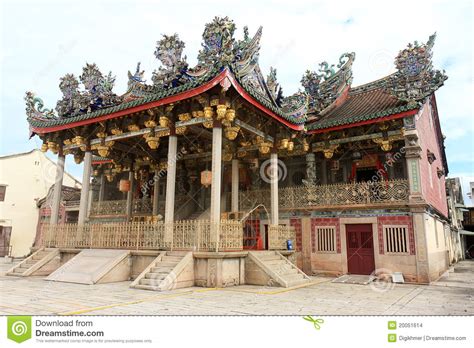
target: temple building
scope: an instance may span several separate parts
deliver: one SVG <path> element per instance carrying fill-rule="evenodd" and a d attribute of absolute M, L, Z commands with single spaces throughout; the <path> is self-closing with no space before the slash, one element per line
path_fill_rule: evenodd
<path fill-rule="evenodd" d="M 449 233 L 445 180 L 448 170 L 434 91 L 443 85 L 447 75 L 432 67 L 433 34 L 426 43 L 411 43 L 395 57 L 395 73 L 360 86 L 352 86 L 352 67 L 356 53 L 344 53 L 334 65 L 323 61 L 315 71 L 302 68 L 301 89 L 292 95 L 284 96 L 273 67 L 265 77 L 259 65 L 261 26 L 252 37 L 245 26 L 240 40 L 235 37 L 236 25 L 228 17 L 216 18 L 205 26 L 197 66 L 190 67 L 183 53 L 185 44 L 177 34 L 162 36 L 154 53 L 160 64 L 147 82 L 139 64 L 128 75 L 128 90 L 120 96 L 113 91 L 115 77 L 111 73 L 103 74 L 95 64 L 87 64 L 79 77 L 67 73 L 60 81 L 59 87 L 63 95 L 54 109 L 47 109 L 33 92 L 26 93 L 26 110 L 31 133 L 43 141 L 42 150 L 56 153 L 60 165 L 68 155 L 84 165 L 77 224 L 58 221 L 63 170 L 58 166 L 56 186 L 51 202 L 51 219 L 42 228 L 41 246 L 35 260 L 59 258 L 48 279 L 61 280 L 53 271 L 71 259 L 65 254 L 118 255 L 122 250 L 132 261 L 128 269 L 117 260 L 118 271 L 111 270 L 107 279 L 95 277 L 93 282 L 133 279 L 132 287 L 154 290 L 189 286 L 217 287 L 244 284 L 292 286 L 311 281 L 307 275 L 380 274 L 401 272 L 406 282 L 427 283 L 438 278 L 448 268 L 447 240 Z M 30 261 L 10 273 L 18 275 L 32 274 Z"/>

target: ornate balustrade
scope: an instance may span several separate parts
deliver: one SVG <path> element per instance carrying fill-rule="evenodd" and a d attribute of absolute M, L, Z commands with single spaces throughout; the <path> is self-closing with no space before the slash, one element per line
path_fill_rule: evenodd
<path fill-rule="evenodd" d="M 408 180 L 395 180 L 375 182 L 367 182 L 343 184 L 323 185 L 305 185 L 293 187 L 279 188 L 279 207 L 284 209 L 295 208 L 321 207 L 332 206 L 355 205 L 382 205 L 408 203 L 409 189 Z M 260 203 L 270 208 L 270 190 L 254 190 L 240 193 L 239 201 L 242 210 L 251 209 Z"/>
<path fill-rule="evenodd" d="M 166 225 L 161 222 L 100 223 L 81 225 L 73 223 L 53 225 L 42 224 L 42 246 L 47 247 L 76 248 L 110 248 L 144 250 L 148 249 L 159 250 L 171 250 L 215 251 L 216 241 L 211 239 L 211 223 L 206 220 L 184 220 L 177 221 L 171 225 Z M 223 220 L 216 227 L 220 234 L 219 249 L 223 251 L 243 250 L 243 228 L 242 223 L 236 220 Z M 169 240 L 166 239 L 166 233 L 170 229 Z"/>
<path fill-rule="evenodd" d="M 296 240 L 296 234 L 294 226 L 270 225 L 268 231 L 268 250 L 287 250 L 287 240 L 291 240 L 295 246 Z"/>

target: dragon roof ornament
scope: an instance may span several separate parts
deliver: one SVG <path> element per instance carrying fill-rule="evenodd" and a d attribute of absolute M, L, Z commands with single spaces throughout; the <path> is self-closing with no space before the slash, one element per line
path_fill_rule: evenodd
<path fill-rule="evenodd" d="M 408 44 L 407 48 L 400 51 L 395 60 L 395 65 L 398 71 L 387 78 L 384 86 L 387 91 L 401 100 L 411 103 L 415 103 L 430 95 L 442 86 L 447 78 L 445 71 L 441 71 L 433 69 L 432 60 L 432 49 L 437 33 L 433 33 L 426 44 L 420 44 L 416 41 L 412 44 Z"/>
<path fill-rule="evenodd" d="M 355 53 L 345 53 L 340 56 L 337 66 L 338 70 L 336 72 L 334 64 L 330 65 L 325 61 L 319 64 L 319 74 L 314 71 L 307 70 L 302 78 L 301 83 L 307 96 L 308 102 L 308 112 L 311 113 L 318 114 L 322 112 L 336 100 L 342 93 L 345 89 L 349 87 L 352 81 L 352 65 L 355 58 Z"/>

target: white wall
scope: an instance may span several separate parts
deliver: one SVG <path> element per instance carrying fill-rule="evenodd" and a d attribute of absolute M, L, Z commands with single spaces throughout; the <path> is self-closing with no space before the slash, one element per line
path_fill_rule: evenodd
<path fill-rule="evenodd" d="M 0 203 L 0 225 L 7 226 L 12 226 L 10 244 L 12 247 L 12 256 L 17 257 L 21 257 L 29 254 L 30 248 L 33 244 L 35 238 L 38 215 L 37 200 L 45 197 L 50 187 L 54 184 L 56 172 L 56 166 L 45 154 L 38 150 L 34 150 L 29 153 L 0 157 L 0 184 L 7 184 L 5 197 L 5 201 Z M 64 175 L 63 186 L 80 187 L 77 181 L 72 178 L 69 174 Z"/>

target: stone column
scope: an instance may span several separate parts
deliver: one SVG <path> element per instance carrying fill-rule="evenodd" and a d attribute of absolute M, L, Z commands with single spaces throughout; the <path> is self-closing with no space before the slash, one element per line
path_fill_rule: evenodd
<path fill-rule="evenodd" d="M 420 168 L 421 148 L 418 142 L 418 132 L 414 129 L 410 130 L 407 130 L 405 134 L 405 155 L 408 175 L 409 187 L 410 194 L 409 195 L 409 202 L 419 202 L 423 201 L 421 181 L 420 174 Z"/>
<path fill-rule="evenodd" d="M 310 275 L 312 272 L 311 255 L 312 251 L 311 226 L 311 217 L 305 217 L 301 219 L 302 230 L 302 249 L 301 253 L 302 257 L 302 268 L 303 272 Z"/>
<path fill-rule="evenodd" d="M 88 208 L 88 203 L 89 199 L 88 199 L 90 188 L 90 183 L 92 163 L 92 154 L 89 147 L 88 147 L 85 152 L 83 165 L 84 165 L 83 171 L 83 175 L 81 193 L 80 200 L 78 221 L 78 225 L 84 225 L 86 221 L 87 214 Z"/>
<path fill-rule="evenodd" d="M 153 206 L 152 215 L 156 216 L 157 214 L 158 216 L 159 193 L 159 176 L 160 170 L 156 168 L 153 180 Z"/>
<path fill-rule="evenodd" d="M 169 136 L 168 158 L 167 165 L 167 178 L 166 187 L 165 210 L 165 216 L 164 221 L 166 226 L 164 239 L 166 244 L 172 247 L 173 237 L 174 210 L 175 202 L 176 176 L 177 148 L 177 136 L 174 134 Z"/>
<path fill-rule="evenodd" d="M 222 159 L 222 129 L 220 123 L 215 122 L 212 134 L 212 166 L 211 195 L 210 212 L 211 234 L 211 240 L 214 240 L 216 244 L 216 251 L 218 251 L 219 245 L 220 222 L 221 206 L 221 181 Z"/>
<path fill-rule="evenodd" d="M 58 223 L 61 195 L 63 179 L 64 171 L 65 159 L 65 155 L 60 150 L 56 167 L 56 173 L 54 189 L 53 193 L 52 202 L 50 221 L 50 225 L 55 225 Z"/>
<path fill-rule="evenodd" d="M 130 170 L 129 173 L 128 178 L 130 186 L 129 190 L 127 193 L 126 207 L 126 211 L 127 221 L 129 221 L 132 219 L 133 209 L 133 196 L 135 180 L 134 174 L 133 170 Z"/>
<path fill-rule="evenodd" d="M 100 176 L 99 188 L 98 201 L 101 202 L 104 200 L 105 192 L 105 176 L 106 175 L 102 174 Z"/>
<path fill-rule="evenodd" d="M 238 212 L 239 210 L 239 160 L 237 159 L 233 159 L 232 162 L 232 177 L 231 198 L 231 211 L 234 212 Z"/>
<path fill-rule="evenodd" d="M 322 170 L 322 176 L 321 178 L 323 186 L 328 184 L 327 171 L 327 161 L 328 160 L 324 159 L 321 164 Z"/>
<path fill-rule="evenodd" d="M 276 150 L 270 154 L 270 182 L 271 204 L 271 218 L 270 225 L 278 225 L 279 221 L 279 217 L 278 194 L 278 156 Z"/>
<path fill-rule="evenodd" d="M 309 153 L 307 154 L 306 155 L 306 180 L 308 184 L 315 184 L 316 180 L 316 165 L 315 154 L 313 153 Z"/>

